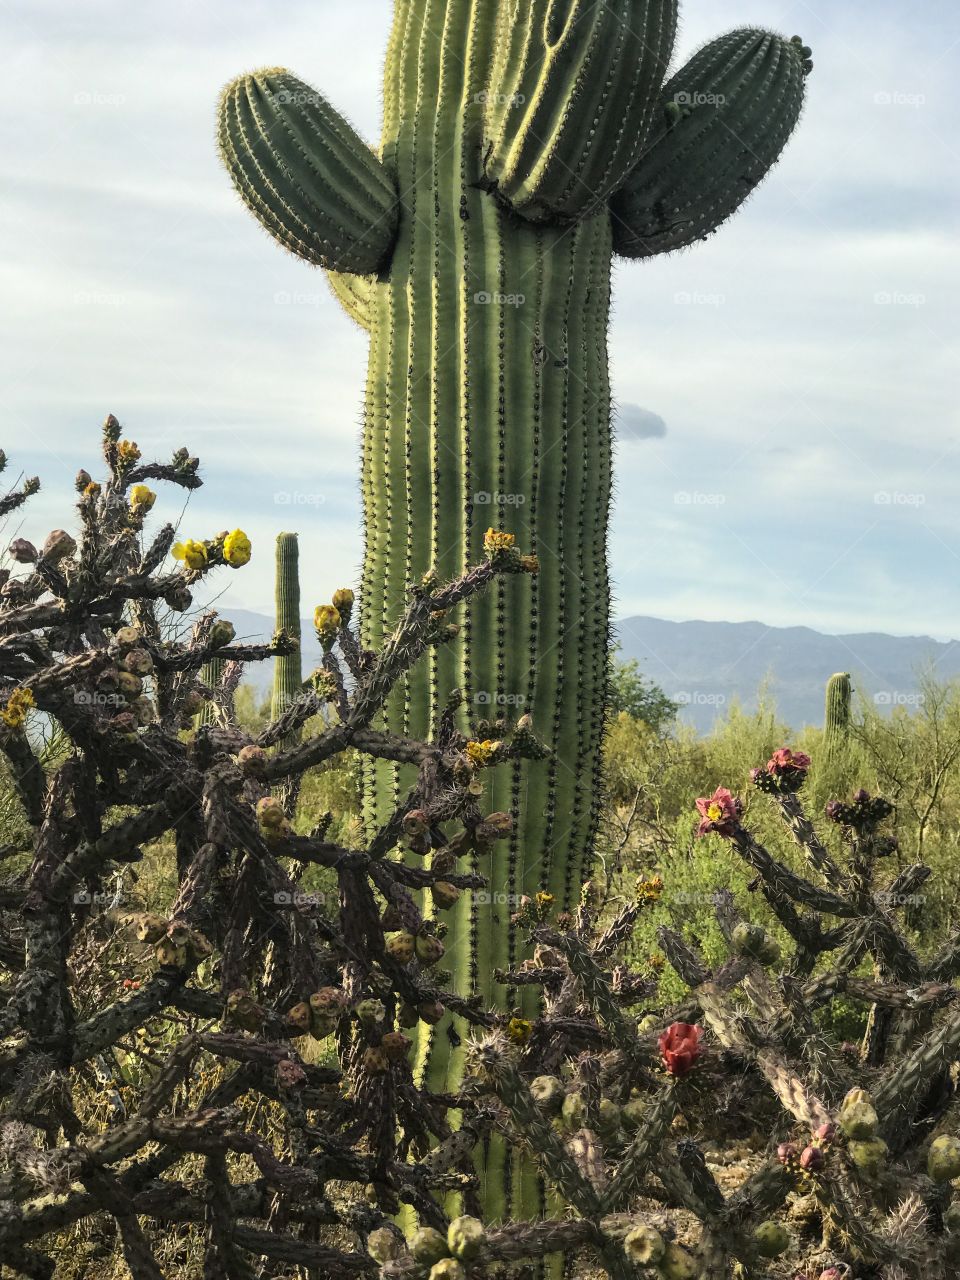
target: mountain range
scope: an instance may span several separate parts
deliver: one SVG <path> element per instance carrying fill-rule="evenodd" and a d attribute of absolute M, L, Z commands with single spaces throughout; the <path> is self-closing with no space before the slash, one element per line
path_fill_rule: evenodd
<path fill-rule="evenodd" d="M 748 710 L 755 707 L 761 687 L 776 706 L 780 717 L 792 727 L 823 724 L 824 685 L 833 672 L 850 672 L 855 690 L 882 709 L 900 705 L 915 709 L 922 697 L 918 679 L 924 670 L 931 670 L 942 680 L 960 676 L 960 641 L 940 642 L 924 636 L 894 636 L 882 633 L 828 635 L 806 627 L 773 627 L 757 622 L 672 621 L 638 615 L 614 623 L 620 659 L 637 659 L 641 672 L 681 705 L 680 719 L 706 732 L 735 700 Z M 241 609 L 225 610 L 235 627 L 239 640 L 267 640 L 274 626 L 267 615 Z M 319 664 L 321 654 L 310 619 L 302 620 L 304 672 Z M 271 682 L 269 663 L 247 668 L 246 679 L 265 695 Z"/>

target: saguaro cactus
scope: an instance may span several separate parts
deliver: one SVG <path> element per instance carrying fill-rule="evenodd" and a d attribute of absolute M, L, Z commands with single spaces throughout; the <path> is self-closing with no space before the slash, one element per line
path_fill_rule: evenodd
<path fill-rule="evenodd" d="M 826 685 L 824 735 L 826 747 L 830 753 L 835 752 L 847 742 L 850 723 L 852 687 L 849 673 L 836 673 L 830 677 Z"/>
<path fill-rule="evenodd" d="M 375 155 L 321 95 L 281 68 L 244 75 L 224 89 L 219 112 L 219 150 L 240 195 L 268 232 L 293 253 L 325 268 L 347 312 L 371 334 L 363 452 L 365 557 L 360 605 L 363 640 L 374 645 L 398 615 L 407 585 L 432 569 L 450 576 L 480 556 L 487 526 L 512 533 L 541 561 L 532 601 L 528 580 L 503 582 L 473 605 L 458 645 L 436 651 L 426 672 L 412 674 L 388 704 L 388 726 L 404 734 L 427 733 L 450 690 L 461 686 L 477 720 L 530 711 L 553 752 L 547 761 L 517 763 L 487 794 L 492 809 L 510 809 L 517 818 L 509 847 L 492 863 L 486 903 L 465 895 L 455 909 L 448 958 L 461 984 L 502 1000 L 491 975 L 514 961 L 513 931 L 506 927 L 510 897 L 547 888 L 564 907 L 574 901 L 588 861 L 597 811 L 607 672 L 609 592 L 606 555 L 611 449 L 607 340 L 612 253 L 648 257 L 702 240 L 737 208 L 776 160 L 800 112 L 810 52 L 799 40 L 744 28 L 714 41 L 664 85 L 675 36 L 678 0 L 397 0 L 385 71 L 383 135 Z M 367 779 L 367 818 L 383 822 L 407 785 L 406 766 L 379 764 Z M 459 1076 L 461 1052 L 439 1034 L 430 1061 L 431 1085 L 440 1090 Z M 477 732 L 495 740 L 496 725 Z"/>
<path fill-rule="evenodd" d="M 282 532 L 276 538 L 275 591 L 275 626 L 277 631 L 284 631 L 299 642 L 301 638 L 298 537 L 296 533 Z M 302 693 L 302 673 L 301 654 L 299 645 L 295 652 L 275 658 L 271 713 L 272 720 L 278 719 Z M 293 735 L 290 746 L 300 735 Z"/>

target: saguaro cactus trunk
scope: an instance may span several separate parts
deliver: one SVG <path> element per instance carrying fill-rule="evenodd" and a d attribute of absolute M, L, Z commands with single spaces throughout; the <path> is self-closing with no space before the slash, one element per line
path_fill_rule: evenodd
<path fill-rule="evenodd" d="M 245 203 L 284 247 L 327 270 L 345 308 L 370 334 L 363 456 L 365 555 L 361 603 L 362 638 L 372 645 L 394 623 L 407 586 L 430 569 L 452 576 L 479 556 L 487 527 L 511 532 L 541 563 L 532 598 L 528 581 L 505 583 L 471 609 L 459 646 L 435 650 L 428 672 L 411 676 L 388 706 L 389 728 L 406 733 L 426 733 L 451 689 L 461 687 L 474 720 L 530 713 L 553 752 L 547 761 L 520 764 L 488 797 L 491 809 L 510 808 L 516 819 L 512 840 L 490 867 L 490 891 L 457 904 L 447 955 L 461 989 L 479 990 L 491 1005 L 505 998 L 492 975 L 515 958 L 508 918 L 514 897 L 547 888 L 564 908 L 573 905 L 588 864 L 597 811 L 606 690 L 609 602 L 606 545 L 611 468 L 607 335 L 612 254 L 647 257 L 703 239 L 736 209 L 776 159 L 797 118 L 810 54 L 800 41 L 744 29 L 713 42 L 664 85 L 676 27 L 676 0 L 397 0 L 385 71 L 383 136 L 377 157 L 321 96 L 280 68 L 243 76 L 221 98 L 219 137 L 222 156 Z M 410 782 L 401 769 L 383 764 L 366 778 L 366 817 L 378 823 Z M 457 1084 L 462 1054 L 441 1028 L 430 1041 L 429 1082 L 438 1090 Z"/>
<path fill-rule="evenodd" d="M 835 756 L 845 748 L 849 739 L 852 691 L 851 676 L 847 673 L 836 673 L 829 678 L 826 688 L 825 701 L 824 739 L 828 754 Z"/>
<path fill-rule="evenodd" d="M 277 631 L 284 631 L 299 642 L 301 637 L 298 534 L 283 531 L 276 538 L 275 584 L 275 626 Z M 302 693 L 302 662 L 299 646 L 295 652 L 275 658 L 271 706 L 271 717 L 277 720 Z M 293 745 L 300 736 L 295 733 L 287 745 Z"/>

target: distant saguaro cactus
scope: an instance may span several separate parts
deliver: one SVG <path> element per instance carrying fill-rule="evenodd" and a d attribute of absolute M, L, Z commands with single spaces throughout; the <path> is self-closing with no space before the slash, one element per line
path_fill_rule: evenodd
<path fill-rule="evenodd" d="M 384 719 L 389 730 L 405 735 L 427 734 L 453 688 L 464 689 L 475 735 L 494 750 L 510 718 L 529 710 L 553 750 L 548 760 L 517 762 L 489 785 L 488 801 L 516 818 L 508 847 L 494 855 L 486 903 L 464 894 L 452 925 L 468 984 L 488 999 L 504 1001 L 491 975 L 514 962 L 516 944 L 503 903 L 544 888 L 565 908 L 573 907 L 590 858 L 598 810 L 608 663 L 609 597 L 606 550 L 611 471 L 610 394 L 607 349 L 612 254 L 643 259 L 703 240 L 737 209 L 777 159 L 800 113 L 810 53 L 800 40 L 744 28 L 713 41 L 664 84 L 676 29 L 678 0 L 397 0 L 385 68 L 383 135 L 376 155 L 320 94 L 280 67 L 240 76 L 220 96 L 218 135 L 221 156 L 243 201 L 283 247 L 327 271 L 345 310 L 371 334 L 363 452 L 365 556 L 360 607 L 362 643 L 373 647 L 394 621 L 409 585 L 428 574 L 451 577 L 484 553 L 485 531 L 517 532 L 541 563 L 533 605 L 505 579 L 475 605 L 458 645 L 437 651 L 393 690 Z M 385 822 L 415 776 L 405 763 L 367 765 L 365 810 L 372 831 Z M 461 1077 L 463 1049 L 439 1034 L 430 1058 L 430 1087 L 443 1092 Z"/>
<path fill-rule="evenodd" d="M 836 673 L 829 678 L 826 687 L 824 732 L 825 742 L 828 751 L 833 752 L 841 748 L 847 741 L 850 727 L 852 687 L 850 673 Z"/>
<path fill-rule="evenodd" d="M 275 629 L 286 633 L 299 642 L 296 651 L 275 658 L 272 695 L 271 718 L 276 721 L 302 694 L 302 662 L 299 644 L 301 637 L 298 534 L 282 531 L 276 538 L 275 595 Z M 294 745 L 299 737 L 299 732 L 295 732 L 286 746 Z"/>

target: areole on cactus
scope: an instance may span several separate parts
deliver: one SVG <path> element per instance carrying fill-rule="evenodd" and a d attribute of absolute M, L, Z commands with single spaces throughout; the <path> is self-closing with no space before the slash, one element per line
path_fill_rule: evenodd
<path fill-rule="evenodd" d="M 491 888 L 486 903 L 467 893 L 452 908 L 450 964 L 460 988 L 503 1002 L 491 975 L 516 959 L 506 903 L 545 888 L 564 910 L 574 905 L 588 865 L 598 809 L 609 646 L 607 531 L 611 478 L 610 392 L 607 351 L 612 256 L 649 257 L 704 239 L 738 208 L 778 157 L 800 113 L 810 52 L 800 40 L 744 28 L 714 40 L 665 83 L 676 30 L 678 0 L 397 0 L 385 68 L 383 133 L 376 155 L 323 96 L 281 68 L 241 76 L 223 90 L 219 118 L 220 153 L 244 202 L 281 245 L 326 271 L 347 312 L 371 334 L 362 465 L 366 548 L 359 616 L 364 644 L 377 644 L 399 611 L 408 586 L 430 572 L 450 577 L 483 554 L 485 531 L 512 532 L 540 562 L 535 583 L 503 580 L 464 617 L 458 644 L 433 651 L 429 666 L 408 676 L 387 705 L 388 726 L 403 734 L 429 733 L 453 688 L 464 689 L 477 741 L 496 741 L 501 717 L 530 711 L 552 750 L 547 760 L 517 762 L 489 783 L 489 808 L 514 814 L 513 831 L 484 866 Z M 385 820 L 412 780 L 408 766 L 380 763 L 365 777 L 365 814 L 372 827 Z M 464 1051 L 441 1031 L 429 1046 L 428 1083 L 438 1091 L 457 1085 Z M 521 1013 L 529 1013 L 534 996 L 528 987 L 518 994 Z"/>

